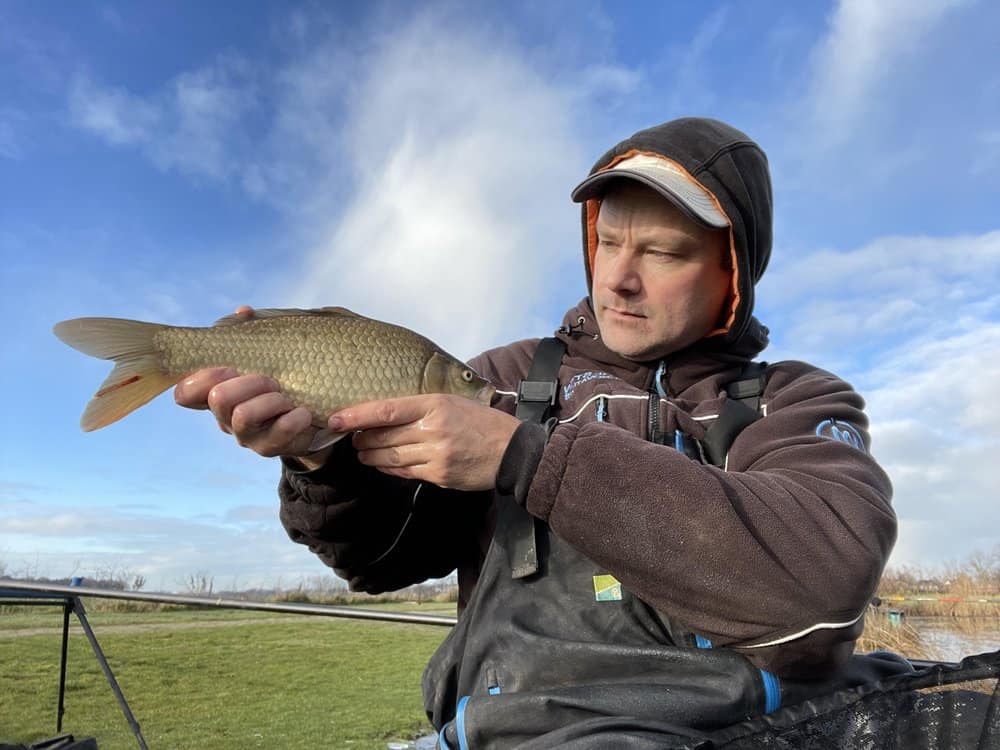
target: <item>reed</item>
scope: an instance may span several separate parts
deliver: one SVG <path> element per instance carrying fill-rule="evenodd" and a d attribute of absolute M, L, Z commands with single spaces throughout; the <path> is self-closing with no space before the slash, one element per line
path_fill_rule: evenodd
<path fill-rule="evenodd" d="M 918 631 L 904 619 L 898 623 L 891 622 L 887 612 L 872 608 L 866 613 L 864 631 L 855 648 L 858 653 L 869 653 L 875 651 L 889 651 L 916 659 L 929 659 L 934 658 L 931 647 L 922 639 Z"/>

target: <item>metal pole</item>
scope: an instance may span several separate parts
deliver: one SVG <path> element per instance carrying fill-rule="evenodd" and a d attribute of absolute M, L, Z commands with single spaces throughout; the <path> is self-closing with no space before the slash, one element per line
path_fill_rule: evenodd
<path fill-rule="evenodd" d="M 63 603 L 63 628 L 61 650 L 60 672 L 59 685 L 57 715 L 57 733 L 61 733 L 64 711 L 64 700 L 66 676 L 69 624 L 70 613 L 73 609 L 72 600 L 68 599 Z"/>
<path fill-rule="evenodd" d="M 143 750 L 149 750 L 141 733 L 139 724 L 132 713 L 122 692 L 108 664 L 101 648 L 87 620 L 83 605 L 79 598 L 73 598 L 73 605 L 74 610 L 89 641 L 97 659 L 134 735 L 138 741 L 139 747 Z"/>
<path fill-rule="evenodd" d="M 89 596 L 93 597 L 199 606 L 277 612 L 345 618 L 443 626 L 450 627 L 456 624 L 457 618 L 448 616 L 387 612 L 350 607 L 266 602 L 192 596 L 162 593 L 128 592 L 87 587 L 29 583 L 0 579 L 0 588 L 57 593 L 77 597 Z"/>

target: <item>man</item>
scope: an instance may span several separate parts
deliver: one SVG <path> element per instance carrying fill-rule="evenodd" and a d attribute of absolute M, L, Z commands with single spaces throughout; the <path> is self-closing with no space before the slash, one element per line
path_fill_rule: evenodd
<path fill-rule="evenodd" d="M 718 121 L 688 117 L 639 132 L 605 154 L 572 196 L 582 204 L 584 256 L 589 295 L 567 314 L 557 336 L 566 352 L 556 363 L 559 387 L 545 423 L 513 417 L 523 381 L 552 379 L 527 375 L 540 342 L 531 339 L 486 352 L 470 364 L 499 389 L 492 408 L 450 396 L 422 396 L 358 405 L 331 416 L 331 429 L 358 433 L 319 454 L 306 454 L 314 427 L 264 378 L 204 370 L 177 388 L 177 400 L 186 406 L 211 408 L 223 428 L 263 456 L 282 455 L 281 518 L 292 540 L 308 545 L 356 590 L 377 593 L 458 571 L 461 619 L 429 664 L 424 679 L 425 705 L 445 747 L 662 746 L 666 737 L 725 726 L 831 690 L 876 679 L 890 668 L 850 654 L 896 533 L 889 480 L 871 457 L 862 400 L 846 383 L 803 362 L 777 362 L 758 375 L 748 364 L 767 344 L 767 330 L 752 316 L 754 288 L 769 260 L 772 225 L 770 182 L 765 155 L 746 135 Z M 748 383 L 760 386 L 750 399 L 740 399 Z"/>

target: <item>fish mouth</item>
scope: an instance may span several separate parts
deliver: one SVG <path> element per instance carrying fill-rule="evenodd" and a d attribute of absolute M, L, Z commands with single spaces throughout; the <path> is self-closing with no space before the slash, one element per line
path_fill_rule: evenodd
<path fill-rule="evenodd" d="M 476 395 L 475 400 L 485 405 L 489 406 L 496 391 L 495 387 L 488 383 L 482 387 Z"/>

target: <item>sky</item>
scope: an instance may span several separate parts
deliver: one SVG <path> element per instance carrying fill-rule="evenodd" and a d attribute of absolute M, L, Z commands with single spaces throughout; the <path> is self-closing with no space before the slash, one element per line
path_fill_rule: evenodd
<path fill-rule="evenodd" d="M 242 304 L 267 307 L 338 305 L 418 330 L 463 359 L 521 337 L 549 335 L 585 292 L 577 208 L 568 193 L 606 149 L 639 129 L 682 115 L 723 118 L 752 136 L 768 152 L 775 192 L 775 242 L 770 268 L 758 287 L 756 313 L 773 333 L 764 360 L 803 359 L 849 380 L 866 398 L 875 456 L 893 479 L 900 530 L 890 565 L 929 568 L 1000 550 L 1000 406 L 1000 61 L 995 42 L 1000 4 L 968 0 L 714 3 L 428 3 L 150 2 L 0 2 L 0 312 L 6 324 L 0 355 L 0 571 L 53 577 L 117 572 L 145 576 L 148 589 L 177 590 L 194 574 L 210 574 L 217 588 L 292 585 L 329 573 L 305 548 L 289 542 L 277 519 L 277 462 L 238 448 L 206 414 L 178 408 L 168 393 L 115 425 L 85 435 L 77 424 L 83 408 L 111 367 L 62 345 L 50 331 L 60 319 L 96 315 L 204 326 Z"/>

